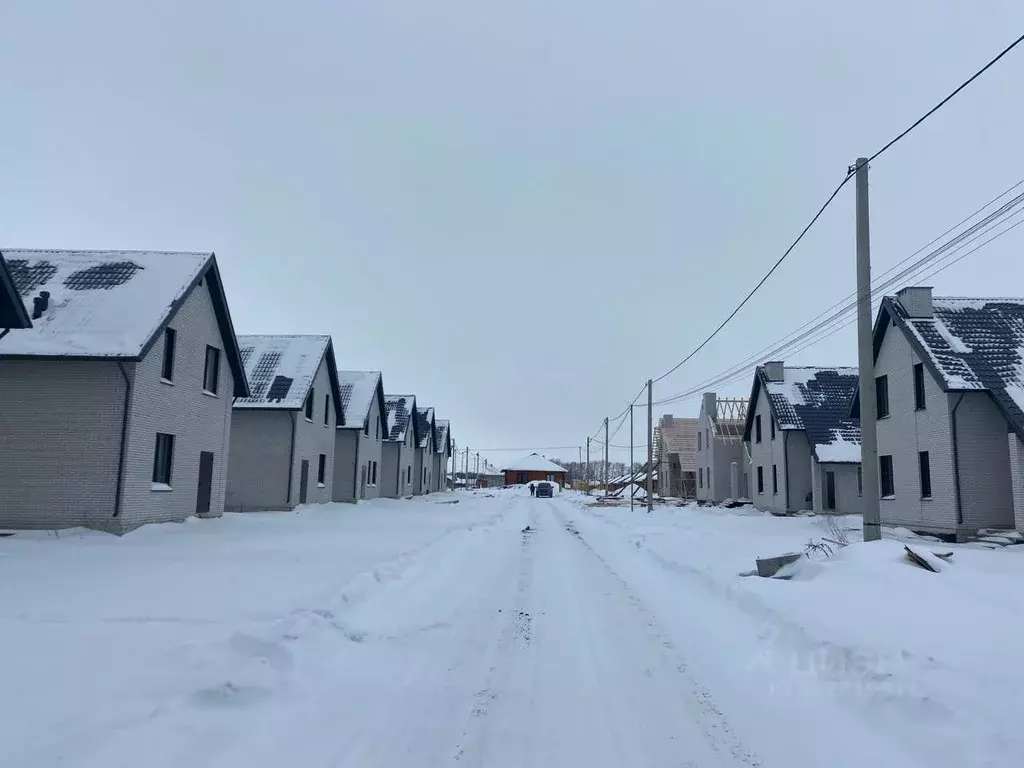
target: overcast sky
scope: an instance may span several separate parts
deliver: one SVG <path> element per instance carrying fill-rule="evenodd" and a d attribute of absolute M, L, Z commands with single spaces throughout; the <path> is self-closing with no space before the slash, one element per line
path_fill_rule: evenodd
<path fill-rule="evenodd" d="M 410 392 L 453 422 L 454 438 L 462 446 L 529 448 L 576 445 L 710 332 L 782 252 L 858 155 L 870 155 L 1024 30 L 1024 4 L 1017 0 L 904 0 L 733 2 L 714 0 L 526 0 L 145 2 L 0 0 L 0 244 L 10 247 L 199 249 L 217 252 L 238 333 L 331 333 L 342 368 L 382 369 L 387 392 Z M 1022 178 L 1024 51 L 1021 47 L 871 167 L 872 245 L 877 275 Z M 851 184 L 800 247 L 714 343 L 656 388 L 656 398 L 693 388 L 758 351 L 847 296 L 854 286 L 854 202 Z M 1024 295 L 1023 226 L 930 280 L 939 295 Z M 853 327 L 786 360 L 802 364 L 856 364 Z M 677 415 L 697 415 L 698 398 L 667 407 Z M 748 395 L 747 376 L 719 393 Z"/>

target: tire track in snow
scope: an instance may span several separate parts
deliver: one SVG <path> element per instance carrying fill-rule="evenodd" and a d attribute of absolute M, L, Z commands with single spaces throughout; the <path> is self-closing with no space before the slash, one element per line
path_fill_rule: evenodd
<path fill-rule="evenodd" d="M 682 682 L 689 702 L 696 704 L 698 725 L 705 738 L 715 751 L 730 757 L 735 764 L 756 768 L 762 764 L 753 753 L 745 747 L 723 711 L 717 706 L 711 693 L 693 674 L 689 664 L 678 647 L 652 610 L 635 592 L 627 581 L 589 544 L 570 519 L 559 510 L 557 504 L 551 503 L 551 510 L 562 529 L 585 550 L 611 579 L 620 595 L 624 597 L 642 623 L 651 639 L 659 646 L 667 667 L 674 670 Z"/>

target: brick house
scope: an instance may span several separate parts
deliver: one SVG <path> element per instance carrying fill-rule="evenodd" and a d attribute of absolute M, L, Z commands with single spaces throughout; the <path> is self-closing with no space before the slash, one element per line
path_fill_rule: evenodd
<path fill-rule="evenodd" d="M 418 434 L 417 448 L 414 459 L 413 476 L 413 495 L 423 495 L 431 492 L 434 478 L 434 456 L 436 452 L 436 443 L 434 409 L 431 407 L 417 408 Z"/>
<path fill-rule="evenodd" d="M 556 482 L 560 487 L 565 485 L 567 470 L 554 462 L 536 453 L 533 453 L 515 462 L 502 468 L 502 472 L 504 475 L 505 485 L 518 485 L 534 482 L 543 481 Z"/>
<path fill-rule="evenodd" d="M 0 252 L 0 340 L 13 329 L 18 330 L 32 328 L 32 323 L 17 288 L 14 283 L 3 255 Z"/>
<path fill-rule="evenodd" d="M 448 486 L 447 477 L 449 464 L 452 454 L 452 443 L 450 425 L 450 421 L 445 419 L 436 419 L 435 424 L 435 439 L 436 451 L 433 456 L 433 481 L 431 490 L 435 492 L 446 490 Z"/>
<path fill-rule="evenodd" d="M 332 497 L 334 501 L 353 501 L 376 498 L 379 494 L 383 443 L 387 425 L 381 372 L 376 371 L 338 371 L 340 383 L 344 420 L 336 429 L 335 464 Z"/>
<path fill-rule="evenodd" d="M 192 515 L 211 517 L 223 514 L 232 397 L 249 395 L 248 386 L 214 254 L 126 251 L 5 250 L 10 279 L 31 314 L 32 327 L 12 332 L 0 342 L 0 434 L 4 435 L 0 452 L 0 528 L 60 528 L 84 526 L 121 534 L 146 523 L 180 521 Z"/>
<path fill-rule="evenodd" d="M 930 287 L 909 287 L 882 300 L 874 327 L 874 347 L 881 520 L 883 524 L 963 538 L 985 528 L 1024 529 L 1024 298 L 934 298 Z M 859 397 L 853 411 L 859 416 Z"/>
<path fill-rule="evenodd" d="M 232 409 L 231 460 L 229 464 L 226 509 L 233 511 L 291 510 L 299 504 L 331 502 L 332 498 L 336 425 L 344 419 L 332 339 L 326 335 L 247 335 L 238 339 L 251 391 L 250 397 L 236 398 Z"/>
<path fill-rule="evenodd" d="M 697 486 L 696 447 L 699 420 L 695 418 L 681 418 L 668 414 L 662 416 L 655 428 L 655 470 L 659 483 L 657 493 L 664 497 L 691 499 L 695 497 Z"/>
<path fill-rule="evenodd" d="M 697 478 L 696 497 L 699 501 L 715 504 L 730 499 L 749 498 L 748 481 L 748 469 L 743 438 L 748 404 L 746 399 L 718 398 L 714 392 L 703 393 L 701 410 L 698 419 L 696 455 Z"/>
<path fill-rule="evenodd" d="M 788 367 L 778 360 L 756 367 L 743 437 L 750 460 L 749 476 L 750 498 L 757 508 L 779 513 L 807 510 L 852 514 L 861 512 L 860 431 L 859 422 L 849 414 L 857 386 L 858 371 L 854 368 Z"/>
<path fill-rule="evenodd" d="M 398 498 L 413 495 L 415 454 L 420 440 L 415 395 L 391 395 L 385 394 L 385 402 L 387 431 L 382 450 L 382 470 L 380 496 L 390 498 Z"/>

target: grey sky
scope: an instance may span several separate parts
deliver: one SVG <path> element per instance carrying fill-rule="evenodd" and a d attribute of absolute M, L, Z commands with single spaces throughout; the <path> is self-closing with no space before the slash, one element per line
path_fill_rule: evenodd
<path fill-rule="evenodd" d="M 140 2 L 0 0 L 0 243 L 11 246 L 212 249 L 218 253 L 238 332 L 331 333 L 344 368 L 380 368 L 388 391 L 409 391 L 452 421 L 456 441 L 473 446 L 555 446 L 581 443 L 605 415 L 622 409 L 647 377 L 667 370 L 715 326 L 797 233 L 857 155 L 871 153 L 1024 30 L 1024 5 L 1017 0 L 826 3 L 815 0 L 734 3 L 633 0 L 366 2 Z M 1022 50 L 1018 50 L 872 167 L 872 239 L 877 274 L 1023 176 Z M 727 331 L 656 391 L 662 397 L 700 383 L 777 339 L 853 290 L 853 185 Z M 1022 227 L 932 280 L 939 294 L 1023 295 Z M 852 327 L 790 360 L 805 364 L 854 364 L 856 356 Z M 696 415 L 699 402 L 672 406 L 676 415 Z M 725 393 L 747 394 L 746 379 Z"/>

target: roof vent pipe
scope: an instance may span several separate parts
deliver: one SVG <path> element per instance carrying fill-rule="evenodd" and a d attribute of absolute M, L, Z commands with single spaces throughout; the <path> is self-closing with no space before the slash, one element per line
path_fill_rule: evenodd
<path fill-rule="evenodd" d="M 50 292 L 44 290 L 39 293 L 39 296 L 33 298 L 33 308 L 32 319 L 35 320 L 39 319 L 48 307 Z"/>

